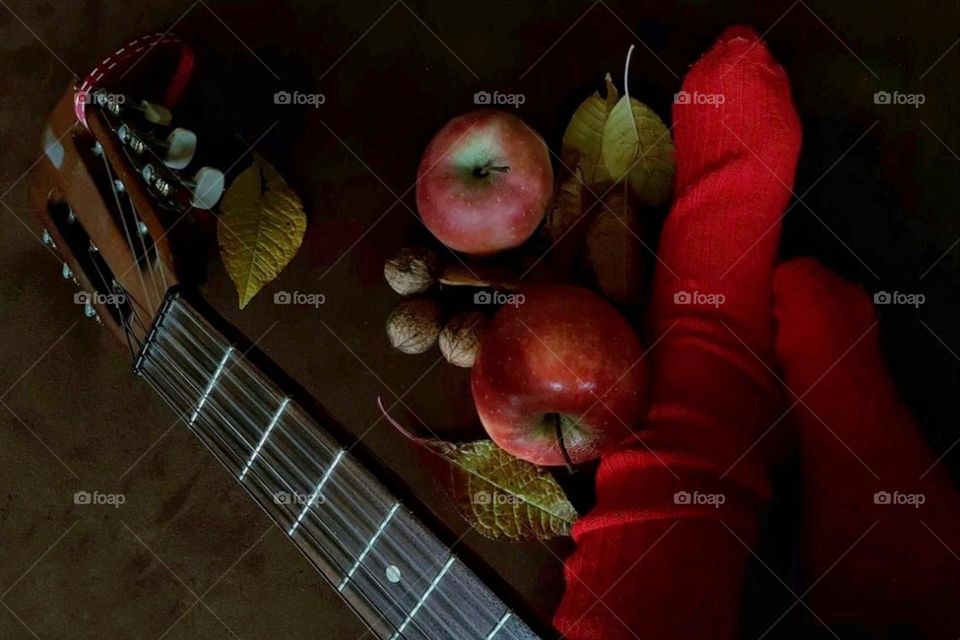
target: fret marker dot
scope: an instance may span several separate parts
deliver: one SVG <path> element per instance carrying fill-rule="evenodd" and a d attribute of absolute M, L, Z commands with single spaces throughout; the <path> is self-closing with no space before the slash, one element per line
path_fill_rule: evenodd
<path fill-rule="evenodd" d="M 391 565 L 386 568 L 386 578 L 392 583 L 398 583 L 401 579 L 401 573 L 398 567 Z"/>

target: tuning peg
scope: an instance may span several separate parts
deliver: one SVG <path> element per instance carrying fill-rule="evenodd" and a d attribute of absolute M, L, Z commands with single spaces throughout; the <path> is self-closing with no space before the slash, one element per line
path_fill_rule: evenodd
<path fill-rule="evenodd" d="M 132 106 L 132 108 L 142 113 L 144 118 L 149 122 L 161 126 L 170 126 L 172 119 L 172 114 L 166 107 L 144 100 L 137 104 Z"/>
<path fill-rule="evenodd" d="M 192 207 L 205 210 L 213 208 L 222 196 L 225 186 L 225 181 L 223 173 L 216 169 L 209 167 L 201 167 L 196 173 L 192 180 L 179 180 L 178 182 L 190 190 L 190 203 Z M 173 187 L 153 166 L 148 164 L 142 168 L 141 174 L 148 186 L 164 198 L 169 198 L 173 192 Z"/>
<path fill-rule="evenodd" d="M 115 116 L 119 117 L 123 109 L 130 109 L 141 113 L 145 120 L 160 126 L 169 126 L 172 121 L 172 115 L 168 108 L 161 105 L 144 100 L 135 103 L 125 94 L 108 92 L 104 89 L 96 89 L 90 98 L 92 102 L 106 109 Z"/>
<path fill-rule="evenodd" d="M 197 135 L 186 128 L 179 128 L 173 129 L 164 141 L 153 140 L 146 142 L 135 133 L 128 125 L 124 124 L 117 131 L 119 139 L 139 155 L 145 153 L 148 144 L 158 154 L 162 154 L 162 160 L 165 165 L 175 170 L 184 169 L 192 161 L 195 154 L 197 143 Z"/>
<path fill-rule="evenodd" d="M 191 189 L 191 205 L 196 208 L 205 210 L 213 208 L 222 196 L 225 186 L 224 176 L 222 172 L 210 167 L 201 167 L 195 175 L 192 181 L 187 181 L 183 183 Z"/>
<path fill-rule="evenodd" d="M 197 138 L 196 134 L 189 130 L 184 128 L 175 128 L 168 136 L 165 142 L 161 145 L 165 152 L 163 159 L 164 164 L 174 170 L 180 170 L 186 168 L 194 158 L 197 144 Z"/>

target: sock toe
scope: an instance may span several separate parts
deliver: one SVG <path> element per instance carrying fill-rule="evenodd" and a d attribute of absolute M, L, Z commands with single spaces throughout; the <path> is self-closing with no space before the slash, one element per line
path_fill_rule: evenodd
<path fill-rule="evenodd" d="M 744 156 L 765 169 L 762 182 L 776 181 L 790 189 L 800 147 L 801 129 L 793 104 L 787 75 L 752 28 L 736 25 L 728 29 L 714 46 L 693 66 L 683 82 L 682 92 L 673 109 L 677 147 L 678 190 L 699 176 L 706 169 L 731 156 Z"/>
<path fill-rule="evenodd" d="M 870 296 L 862 287 L 845 280 L 816 260 L 805 258 L 792 260 L 779 265 L 774 274 L 774 314 L 777 325 L 776 351 L 781 362 L 792 371 L 797 382 L 804 386 L 812 384 L 841 358 L 857 357 L 867 353 L 872 357 L 879 354 L 878 334 L 876 328 L 877 317 Z"/>

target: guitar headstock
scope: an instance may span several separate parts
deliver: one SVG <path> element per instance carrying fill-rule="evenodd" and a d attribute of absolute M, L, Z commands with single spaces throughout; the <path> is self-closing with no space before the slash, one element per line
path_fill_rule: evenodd
<path fill-rule="evenodd" d="M 63 259 L 62 276 L 77 285 L 74 300 L 82 306 L 84 315 L 107 326 L 130 347 L 143 340 L 169 288 L 179 282 L 169 235 L 173 226 L 195 210 L 212 209 L 224 191 L 224 173 L 197 162 L 198 135 L 177 123 L 177 108 L 190 81 L 194 66 L 192 50 L 175 37 L 165 34 L 136 39 L 105 60 L 81 84 L 69 87 L 48 119 L 41 142 L 45 153 L 31 189 L 31 201 L 43 227 L 43 241 Z"/>

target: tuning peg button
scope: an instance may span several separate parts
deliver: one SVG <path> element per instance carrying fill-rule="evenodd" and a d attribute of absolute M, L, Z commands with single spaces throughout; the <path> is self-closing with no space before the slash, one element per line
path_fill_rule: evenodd
<path fill-rule="evenodd" d="M 163 161 L 165 165 L 174 170 L 180 170 L 186 168 L 193 159 L 196 151 L 197 143 L 197 137 L 195 133 L 185 128 L 175 128 L 168 136 L 163 147 L 165 151 Z"/>
<path fill-rule="evenodd" d="M 196 173 L 193 180 L 184 183 L 191 189 L 191 205 L 196 208 L 205 210 L 213 208 L 222 196 L 225 186 L 224 174 L 216 169 L 209 167 L 202 167 Z"/>
<path fill-rule="evenodd" d="M 172 115 L 170 111 L 161 105 L 160 105 L 143 100 L 138 106 L 138 110 L 142 112 L 144 117 L 147 121 L 160 126 L 170 126 L 172 119 Z"/>

